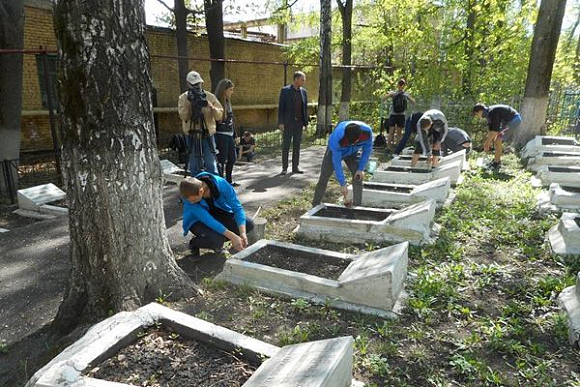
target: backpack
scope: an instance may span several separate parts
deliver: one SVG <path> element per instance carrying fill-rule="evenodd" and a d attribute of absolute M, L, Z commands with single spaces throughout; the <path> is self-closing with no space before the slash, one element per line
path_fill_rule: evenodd
<path fill-rule="evenodd" d="M 396 113 L 403 113 L 406 111 L 407 107 L 407 100 L 406 96 L 404 92 L 400 92 L 393 97 L 393 112 Z"/>

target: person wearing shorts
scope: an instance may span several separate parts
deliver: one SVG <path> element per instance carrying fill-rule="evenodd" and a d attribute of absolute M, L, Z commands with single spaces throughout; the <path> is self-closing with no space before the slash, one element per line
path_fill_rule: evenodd
<path fill-rule="evenodd" d="M 522 120 L 520 114 L 513 108 L 507 105 L 493 105 L 488 107 L 481 103 L 479 103 L 474 106 L 472 113 L 479 118 L 486 118 L 488 123 L 488 134 L 483 144 L 484 152 L 488 153 L 493 142 L 495 150 L 494 161 L 489 165 L 493 169 L 499 169 L 501 165 L 501 159 L 503 151 L 503 142 L 510 143 Z"/>

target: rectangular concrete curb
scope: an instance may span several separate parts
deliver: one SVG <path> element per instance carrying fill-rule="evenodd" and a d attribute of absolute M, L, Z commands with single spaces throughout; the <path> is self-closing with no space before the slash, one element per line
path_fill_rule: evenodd
<path fill-rule="evenodd" d="M 235 284 L 250 286 L 272 293 L 294 298 L 304 298 L 320 304 L 330 303 L 334 307 L 387 317 L 395 317 L 403 296 L 408 262 L 408 243 L 404 242 L 393 246 L 356 256 L 303 246 L 267 240 L 262 240 L 227 260 L 223 270 L 216 278 Z M 302 252 L 311 255 L 335 259 L 347 259 L 352 261 L 337 280 L 329 279 L 246 261 L 250 257 L 259 250 L 269 246 Z"/>
<path fill-rule="evenodd" d="M 528 142 L 520 155 L 523 159 L 527 159 L 538 156 L 544 152 L 555 152 L 576 153 L 580 153 L 580 144 L 577 143 L 574 138 L 570 137 L 537 136 Z"/>
<path fill-rule="evenodd" d="M 390 167 L 387 165 L 382 165 L 374 172 L 372 181 L 374 182 L 404 184 L 422 184 L 441 178 L 448 177 L 452 185 L 458 184 L 457 183 L 462 171 L 461 162 L 457 160 L 444 166 L 438 166 L 430 172 L 421 173 L 404 171 L 397 171 L 385 170 Z"/>
<path fill-rule="evenodd" d="M 439 166 L 443 166 L 457 161 L 461 161 L 461 169 L 465 170 L 467 165 L 466 158 L 466 150 L 461 150 L 440 158 L 439 162 Z M 405 166 L 410 167 L 411 165 L 412 155 L 400 155 L 395 157 L 386 164 L 396 166 Z M 419 162 L 417 164 L 417 168 L 426 168 L 426 157 L 420 156 Z"/>
<path fill-rule="evenodd" d="M 557 225 L 553 226 L 548 232 L 548 236 L 553 252 L 558 255 L 580 255 L 580 228 L 575 220 L 580 214 L 572 213 L 563 213 L 562 216 Z"/>
<path fill-rule="evenodd" d="M 580 347 L 580 274 L 579 274 L 576 281 L 576 285 L 565 288 L 559 295 L 557 300 L 559 305 L 567 316 L 568 318 L 568 336 L 570 344 L 576 348 Z"/>
<path fill-rule="evenodd" d="M 543 152 L 536 156 L 529 159 L 527 164 L 526 169 L 530 171 L 536 172 L 540 167 L 545 165 L 550 166 L 580 166 L 580 152 L 576 155 L 571 157 L 572 153 L 564 154 L 570 156 L 555 156 L 559 153 L 549 152 Z M 542 156 L 545 154 L 551 156 Z"/>
<path fill-rule="evenodd" d="M 386 218 L 381 221 L 374 221 L 354 220 L 316 216 L 316 213 L 324 208 L 344 208 L 344 207 L 332 204 L 322 204 L 315 207 L 300 217 L 298 226 L 294 231 L 302 237 L 313 240 L 326 240 L 334 242 L 343 242 L 346 238 L 353 243 L 359 243 L 393 241 L 395 242 L 408 241 L 413 244 L 420 244 L 428 240 L 430 236 L 436 207 L 434 199 L 424 202 L 408 206 L 398 210 L 393 210 L 362 207 L 354 207 L 355 210 L 378 212 L 385 212 Z"/>
<path fill-rule="evenodd" d="M 548 186 L 553 183 L 557 183 L 561 185 L 571 187 L 580 188 L 580 168 L 572 169 L 572 167 L 559 167 L 545 166 L 545 165 L 538 168 L 537 174 L 536 176 L 541 180 L 542 186 Z M 553 171 L 549 168 L 556 168 L 569 169 L 569 172 L 557 171 Z"/>

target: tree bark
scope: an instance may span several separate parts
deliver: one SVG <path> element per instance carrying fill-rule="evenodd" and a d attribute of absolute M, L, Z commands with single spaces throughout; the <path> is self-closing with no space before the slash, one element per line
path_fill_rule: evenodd
<path fill-rule="evenodd" d="M 6 180 L 1 177 L 6 173 L 1 162 L 5 160 L 19 160 L 20 148 L 21 118 L 22 102 L 22 65 L 23 61 L 22 54 L 2 54 L 0 58 L 0 202 L 4 200 L 10 200 L 9 185 L 16 191 L 18 187 L 17 161 L 7 166 L 11 179 Z M 23 2 L 16 0 L 0 1 L 0 49 L 23 49 L 24 11 Z"/>
<path fill-rule="evenodd" d="M 338 8 L 340 12 L 342 20 L 342 64 L 345 66 L 350 66 L 352 63 L 352 22 L 353 0 L 341 0 L 337 0 Z M 352 70 L 350 67 L 344 67 L 342 71 L 341 98 L 339 109 L 339 121 L 349 120 L 349 108 L 351 98 L 352 78 Z"/>
<path fill-rule="evenodd" d="M 69 210 L 71 272 L 68 286 L 53 326 L 65 334 L 78 324 L 95 322 L 113 312 L 136 308 L 154 299 L 161 294 L 177 297 L 193 295 L 195 286 L 175 262 L 165 233 L 160 164 L 155 143 L 151 97 L 151 79 L 148 69 L 149 53 L 146 45 L 143 0 L 132 2 L 120 0 L 59 0 L 55 7 L 54 23 L 59 46 L 59 74 L 61 113 L 60 134 L 63 142 L 62 163 Z"/>
<path fill-rule="evenodd" d="M 332 116 L 332 77 L 331 54 L 331 0 L 321 0 L 320 23 L 320 72 L 319 79 L 320 83 L 319 90 L 317 116 L 317 134 L 321 135 L 327 133 L 331 124 Z"/>
<path fill-rule="evenodd" d="M 211 59 L 225 59 L 225 41 L 223 33 L 223 0 L 204 0 L 204 7 L 206 22 L 206 29 L 208 36 L 210 56 Z M 212 61 L 211 64 L 210 75 L 212 86 L 211 91 L 215 92 L 217 85 L 225 76 L 225 62 Z"/>
<path fill-rule="evenodd" d="M 187 27 L 187 17 L 190 11 L 186 8 L 184 0 L 175 0 L 174 7 L 174 12 L 176 27 L 176 31 L 177 53 L 180 58 L 178 61 L 178 66 L 180 90 L 183 93 L 187 88 L 186 76 L 189 71 L 189 66 L 187 58 L 188 54 Z"/>
<path fill-rule="evenodd" d="M 542 0 L 541 2 L 533 37 L 531 53 L 525 92 L 521 107 L 522 123 L 513 144 L 516 148 L 520 148 L 536 135 L 546 133 L 546 117 L 547 103 L 555 56 L 566 6 L 566 0 Z"/>
<path fill-rule="evenodd" d="M 475 6 L 475 0 L 467 0 L 467 14 L 466 27 L 464 33 L 464 49 L 466 58 L 466 62 L 462 78 L 462 85 L 463 93 L 471 97 L 473 91 L 472 87 L 473 69 L 475 65 L 474 60 L 475 30 L 476 15 Z"/>

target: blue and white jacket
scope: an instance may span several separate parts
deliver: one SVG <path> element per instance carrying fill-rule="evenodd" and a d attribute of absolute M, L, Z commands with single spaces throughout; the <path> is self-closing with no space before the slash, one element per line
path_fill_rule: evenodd
<path fill-rule="evenodd" d="M 214 198 L 214 205 L 219 208 L 229 213 L 233 213 L 237 225 L 241 226 L 246 224 L 246 218 L 244 210 L 239 200 L 233 187 L 225 179 L 207 172 L 201 172 L 194 177 L 197 178 L 208 176 L 211 178 L 219 194 L 218 198 Z M 183 211 L 183 234 L 185 237 L 195 222 L 200 222 L 220 234 L 222 234 L 226 231 L 226 227 L 212 216 L 209 211 L 210 209 L 209 205 L 204 198 L 199 202 L 195 204 L 183 199 L 184 204 Z"/>
<path fill-rule="evenodd" d="M 341 163 L 343 159 L 357 152 L 362 149 L 362 156 L 360 157 L 358 170 L 364 170 L 372 151 L 372 128 L 364 122 L 358 121 L 344 121 L 339 123 L 331 134 L 328 141 L 328 147 L 332 153 L 332 162 L 336 176 L 341 186 L 347 185 Z M 345 127 L 351 123 L 355 123 L 361 127 L 361 133 L 359 137 L 359 141 L 353 145 L 349 145 L 345 135 Z"/>

